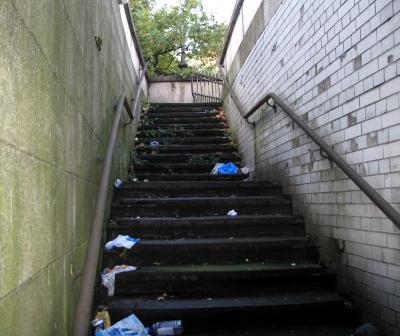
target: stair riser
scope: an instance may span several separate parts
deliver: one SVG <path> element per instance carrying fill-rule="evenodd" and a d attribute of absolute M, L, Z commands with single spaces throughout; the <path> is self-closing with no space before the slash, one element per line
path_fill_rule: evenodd
<path fill-rule="evenodd" d="M 173 130 L 168 130 L 164 131 L 158 130 L 147 130 L 139 131 L 137 134 L 138 137 L 155 137 L 159 138 L 180 137 L 194 137 L 198 136 L 213 137 L 213 136 L 220 137 L 228 135 L 225 129 L 218 129 L 211 128 L 207 129 Z"/>
<path fill-rule="evenodd" d="M 117 307 L 111 306 L 109 310 L 111 315 L 116 321 L 133 313 L 146 325 L 163 320 L 184 320 L 185 329 L 185 333 L 189 333 L 192 331 L 209 330 L 216 326 L 230 325 L 239 323 L 251 316 L 259 323 L 275 323 L 298 319 L 304 321 L 312 321 L 321 320 L 327 316 L 334 316 L 338 321 L 340 317 L 337 311 L 342 307 L 336 303 L 329 304 L 325 303 L 320 304 L 292 306 L 285 306 L 269 308 L 265 307 L 239 307 L 235 309 L 205 309 L 200 311 L 188 309 L 180 310 L 171 310 L 167 311 L 154 309 L 150 310 L 131 307 L 131 308 L 124 307 L 118 309 Z"/>
<path fill-rule="evenodd" d="M 217 112 L 198 112 L 182 111 L 176 112 L 178 111 L 160 112 L 151 111 L 146 114 L 146 115 L 152 119 L 157 118 L 163 119 L 164 118 L 168 119 L 169 118 L 213 118 L 217 117 L 219 113 Z"/>
<path fill-rule="evenodd" d="M 142 190 L 141 189 L 135 190 L 120 190 L 114 194 L 114 198 L 117 202 L 121 198 L 132 198 L 139 197 L 137 198 L 154 197 L 181 197 L 188 196 L 186 197 L 207 196 L 217 196 L 228 197 L 233 195 L 242 197 L 249 196 L 281 196 L 281 192 L 280 188 L 238 188 L 234 189 L 222 188 L 218 188 L 216 185 L 215 189 L 164 189 Z"/>
<path fill-rule="evenodd" d="M 197 154 L 205 154 L 213 152 L 219 153 L 223 153 L 226 155 L 237 155 L 237 151 L 236 151 L 230 146 L 219 146 L 221 147 L 204 145 L 199 147 L 191 146 L 193 147 L 175 147 L 177 148 L 171 147 L 158 147 L 157 152 L 159 154 L 175 154 L 188 153 L 196 155 Z M 150 147 L 140 147 L 135 149 L 137 153 L 151 153 L 154 149 Z"/>
<path fill-rule="evenodd" d="M 179 137 L 167 138 L 152 137 L 148 138 L 144 137 L 139 137 L 135 144 L 143 143 L 148 145 L 154 140 L 158 141 L 162 145 L 173 145 L 177 144 L 182 145 L 194 144 L 199 145 L 207 145 L 211 144 L 214 145 L 222 144 L 226 144 L 230 143 L 230 139 L 227 137 L 191 137 L 183 138 Z"/>
<path fill-rule="evenodd" d="M 233 209 L 239 214 L 243 215 L 266 214 L 278 214 L 287 215 L 291 213 L 291 206 L 288 204 L 268 204 L 264 205 L 258 204 L 239 204 L 233 200 L 230 203 L 226 202 L 222 203 L 214 202 L 199 202 L 176 204 L 167 204 L 155 203 L 147 205 L 136 205 L 126 206 L 128 205 L 114 206 L 112 209 L 112 218 L 127 217 L 134 217 L 138 216 L 142 217 L 151 216 L 149 217 L 164 216 L 172 217 L 175 216 L 181 217 L 188 216 L 222 216 L 227 214 L 227 212 Z"/>
<path fill-rule="evenodd" d="M 199 124 L 178 124 L 180 125 L 174 124 L 163 124 L 161 128 L 159 125 L 143 125 L 138 128 L 139 131 L 143 130 L 160 129 L 166 129 L 171 130 L 183 128 L 186 129 L 205 129 L 210 128 L 227 129 L 227 124 L 223 122 L 221 122 L 217 124 L 207 124 L 203 123 Z"/>
<path fill-rule="evenodd" d="M 290 234 L 300 236 L 304 235 L 304 226 L 297 224 L 287 224 L 267 225 L 263 224 L 253 225 L 250 224 L 244 227 L 238 226 L 222 225 L 207 227 L 206 225 L 195 227 L 152 226 L 148 227 L 143 226 L 137 227 L 116 227 L 108 228 L 107 239 L 111 240 L 115 238 L 120 234 L 124 235 L 127 234 L 133 237 L 140 237 L 144 239 L 169 239 L 192 238 L 217 238 L 240 237 L 265 236 L 276 236 L 274 237 L 286 236 L 290 231 Z"/>
<path fill-rule="evenodd" d="M 259 273 L 249 274 L 249 272 L 235 273 L 234 272 L 221 274 L 200 274 L 196 275 L 185 273 L 172 274 L 165 276 L 158 274 L 145 274 L 138 272 L 134 272 L 121 274 L 116 277 L 116 288 L 115 295 L 130 295 L 153 294 L 167 293 L 170 295 L 186 295 L 203 297 L 221 295 L 228 295 L 234 293 L 239 296 L 249 296 L 264 293 L 273 293 L 284 290 L 305 290 L 311 286 L 321 288 L 333 290 L 335 287 L 335 277 L 331 275 L 321 274 L 314 274 L 314 276 L 312 271 L 302 270 L 270 273 Z"/>
<path fill-rule="evenodd" d="M 190 106 L 177 106 L 179 105 L 171 106 L 160 105 L 152 107 L 149 109 L 149 113 L 156 112 L 170 113 L 181 112 L 201 112 L 210 111 L 214 109 L 218 110 L 221 106 L 221 104 L 208 104 L 210 105 Z"/>
<path fill-rule="evenodd" d="M 214 117 L 210 118 L 194 117 L 190 117 L 192 118 L 186 117 L 188 118 L 153 118 L 153 123 L 154 125 L 173 124 L 181 125 L 182 124 L 218 124 L 222 121 L 220 120 L 222 119 Z"/>
<path fill-rule="evenodd" d="M 206 162 L 215 161 L 215 163 L 220 162 L 237 162 L 241 159 L 236 155 L 229 155 L 213 154 L 200 156 L 188 155 L 171 155 L 165 156 L 156 154 L 150 155 L 143 154 L 136 157 L 140 160 L 145 163 L 158 164 L 169 164 L 186 163 L 188 164 L 194 160 L 205 160 Z"/>
<path fill-rule="evenodd" d="M 191 173 L 187 174 L 174 174 L 176 175 L 170 174 L 149 174 L 143 173 L 145 174 L 136 173 L 135 176 L 140 182 L 146 179 L 149 181 L 193 181 L 239 181 L 248 178 L 248 175 L 239 175 L 241 174 L 233 175 L 209 175 L 208 173 L 202 174 L 195 174 Z"/>
<path fill-rule="evenodd" d="M 105 253 L 104 260 L 104 267 L 113 267 L 116 265 L 127 264 L 136 266 L 153 265 L 157 263 L 164 265 L 202 264 L 206 263 L 213 264 L 219 263 L 220 264 L 239 263 L 246 262 L 246 259 L 252 262 L 265 262 L 291 260 L 296 261 L 310 258 L 314 260 L 317 252 L 315 247 L 307 247 L 300 245 L 293 245 L 291 246 L 282 244 L 273 246 L 259 243 L 247 244 L 224 244 L 214 245 L 210 244 L 194 245 L 145 245 L 138 243 L 132 250 L 127 252 L 126 258 L 120 255 L 121 251 L 109 253 Z"/>
<path fill-rule="evenodd" d="M 211 172 L 215 164 L 196 164 L 194 165 L 181 163 L 183 164 L 162 164 L 164 165 L 156 164 L 136 164 L 134 167 L 135 173 L 139 174 L 142 173 L 147 173 L 168 174 L 179 174 L 177 173 L 190 174 L 199 173 L 206 174 Z M 234 162 L 238 166 L 240 166 L 240 162 Z"/>

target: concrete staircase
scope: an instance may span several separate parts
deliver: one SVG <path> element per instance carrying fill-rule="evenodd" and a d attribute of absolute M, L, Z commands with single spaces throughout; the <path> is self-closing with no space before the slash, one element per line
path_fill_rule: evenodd
<path fill-rule="evenodd" d="M 291 201 L 283 195 L 281 187 L 276 183 L 261 181 L 245 181 L 248 175 L 209 175 L 216 162 L 233 162 L 240 165 L 240 158 L 231 140 L 227 127 L 218 105 L 184 104 L 163 104 L 152 107 L 144 118 L 138 134 L 133 174 L 139 181 L 125 183 L 115 191 L 111 216 L 107 229 L 107 241 L 121 233 L 142 239 L 140 243 L 124 253 L 120 251 L 104 252 L 104 267 L 126 264 L 137 266 L 138 271 L 116 275 L 115 296 L 107 297 L 105 290 L 99 299 L 108 306 L 114 322 L 133 312 L 147 325 L 158 320 L 183 319 L 188 335 L 351 335 L 345 321 L 354 320 L 356 315 L 352 305 L 335 293 L 335 276 L 318 263 L 318 247 L 305 236 L 303 218 L 292 214 Z M 227 217 L 227 211 L 234 209 L 239 213 L 237 217 Z M 156 151 L 149 145 L 154 139 L 161 144 Z"/>

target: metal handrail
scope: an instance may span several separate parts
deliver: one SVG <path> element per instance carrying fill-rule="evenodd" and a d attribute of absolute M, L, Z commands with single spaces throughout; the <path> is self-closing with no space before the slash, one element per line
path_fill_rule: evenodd
<path fill-rule="evenodd" d="M 191 77 L 191 91 L 193 98 L 193 103 L 219 103 L 223 100 L 221 99 L 223 84 L 223 79 L 219 78 L 214 75 L 203 74 L 197 73 L 193 73 Z"/>
<path fill-rule="evenodd" d="M 242 116 L 247 120 L 252 115 L 264 104 L 266 103 L 270 106 L 275 109 L 277 105 L 319 146 L 329 160 L 337 164 L 344 172 L 368 197 L 399 229 L 400 227 L 400 213 L 392 206 L 367 182 L 345 161 L 313 130 L 286 104 L 273 92 L 268 93 L 254 105 L 255 106 Z"/>
<path fill-rule="evenodd" d="M 102 170 L 100 183 L 96 199 L 96 203 L 90 231 L 85 263 L 80 290 L 79 300 L 76 308 L 72 331 L 72 336 L 87 336 L 90 324 L 95 287 L 97 275 L 97 269 L 100 252 L 100 248 L 107 200 L 108 189 L 110 181 L 112 168 L 113 157 L 117 140 L 119 126 L 123 107 L 127 107 L 127 112 L 131 120 L 128 124 L 132 122 L 134 118 L 132 111 L 136 110 L 146 70 L 144 66 L 138 85 L 133 107 L 131 110 L 125 94 L 122 94 L 119 99 L 110 135 L 106 154 Z"/>

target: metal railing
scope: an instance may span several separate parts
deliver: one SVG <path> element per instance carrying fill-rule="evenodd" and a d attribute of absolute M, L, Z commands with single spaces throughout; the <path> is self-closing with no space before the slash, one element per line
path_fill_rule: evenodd
<path fill-rule="evenodd" d="M 191 89 L 194 103 L 218 103 L 222 102 L 223 80 L 217 75 L 194 73 L 191 77 Z"/>
<path fill-rule="evenodd" d="M 247 113 L 243 114 L 241 106 L 231 87 L 228 88 L 232 98 L 243 118 L 246 120 L 258 110 L 265 103 L 276 110 L 278 105 L 318 146 L 319 146 L 325 157 L 336 164 L 368 197 L 399 229 L 400 227 L 400 213 L 391 205 L 366 181 L 339 155 L 313 130 L 295 113 L 293 109 L 286 104 L 274 93 L 268 93 L 253 106 Z M 221 68 L 221 76 L 225 77 L 224 73 Z"/>
<path fill-rule="evenodd" d="M 97 270 L 100 252 L 101 238 L 102 238 L 108 191 L 111 175 L 113 159 L 123 107 L 125 107 L 130 118 L 130 122 L 123 125 L 129 124 L 133 121 L 141 90 L 144 81 L 146 70 L 145 66 L 140 77 L 132 109 L 131 109 L 125 94 L 120 96 L 116 110 L 114 120 L 109 139 L 107 150 L 102 169 L 101 178 L 96 199 L 96 203 L 90 231 L 88 244 L 78 303 L 76 308 L 72 331 L 72 336 L 87 336 L 90 325 L 96 280 L 98 277 Z"/>

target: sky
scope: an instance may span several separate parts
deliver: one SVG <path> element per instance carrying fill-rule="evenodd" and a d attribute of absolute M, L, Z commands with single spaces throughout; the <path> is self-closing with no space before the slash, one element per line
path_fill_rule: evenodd
<path fill-rule="evenodd" d="M 228 25 L 230 21 L 236 0 L 202 0 L 204 7 L 205 12 L 213 15 L 217 21 L 226 23 Z M 180 0 L 156 0 L 156 7 L 160 7 L 164 5 L 164 4 L 169 5 L 173 5 L 177 4 Z"/>

